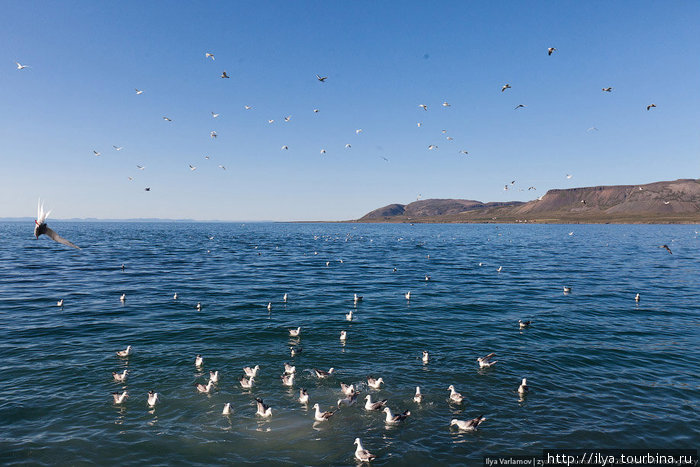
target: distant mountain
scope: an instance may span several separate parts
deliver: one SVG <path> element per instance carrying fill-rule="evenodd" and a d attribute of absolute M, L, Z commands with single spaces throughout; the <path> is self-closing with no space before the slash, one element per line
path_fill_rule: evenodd
<path fill-rule="evenodd" d="M 430 199 L 413 202 L 407 205 L 393 204 L 372 211 L 355 222 L 513 222 L 586 223 L 700 223 L 700 180 L 690 179 L 673 180 L 641 185 L 602 186 L 579 188 L 550 190 L 541 198 L 527 202 L 499 202 L 484 203 L 472 200 L 448 199 Z"/>

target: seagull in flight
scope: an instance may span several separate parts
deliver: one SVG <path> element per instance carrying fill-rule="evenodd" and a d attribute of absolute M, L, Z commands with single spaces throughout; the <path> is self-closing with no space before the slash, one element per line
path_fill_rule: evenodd
<path fill-rule="evenodd" d="M 213 112 L 211 112 L 213 118 L 216 118 L 220 116 L 220 114 Z"/>
<path fill-rule="evenodd" d="M 15 62 L 17 66 L 17 70 L 22 70 L 29 67 L 28 65 L 23 65 L 18 62 Z"/>
<path fill-rule="evenodd" d="M 355 131 L 358 136 L 363 130 L 361 129 L 356 129 Z"/>
<path fill-rule="evenodd" d="M 572 177 L 572 175 L 571 174 L 567 174 L 566 177 L 567 179 L 571 179 Z"/>
<path fill-rule="evenodd" d="M 143 166 L 137 165 L 136 167 L 140 170 L 144 170 L 146 168 Z"/>
<path fill-rule="evenodd" d="M 217 134 L 215 131 L 211 131 L 210 133 L 210 137 L 213 138 L 217 138 L 218 135 Z"/>
<path fill-rule="evenodd" d="M 459 153 L 466 155 L 468 155 L 468 151 L 464 150 L 460 150 Z"/>
<path fill-rule="evenodd" d="M 438 148 L 438 146 L 434 145 L 429 145 L 428 148 L 429 150 L 433 150 Z"/>
<path fill-rule="evenodd" d="M 124 148 L 122 147 L 120 147 L 113 145 L 113 147 L 116 151 L 120 151 Z"/>
<path fill-rule="evenodd" d="M 150 193 L 151 189 L 150 187 L 146 187 L 145 189 L 144 187 L 144 191 L 149 191 Z"/>
<path fill-rule="evenodd" d="M 525 108 L 526 106 L 527 105 L 520 104 L 518 105 L 513 109 L 516 110 L 520 108 Z"/>
<path fill-rule="evenodd" d="M 597 131 L 599 130 L 595 127 L 591 127 L 586 130 L 588 132 L 593 131 Z"/>
<path fill-rule="evenodd" d="M 172 119 L 168 118 L 167 116 L 163 116 L 163 118 L 165 121 L 172 122 Z"/>
<path fill-rule="evenodd" d="M 425 111 L 429 110 L 427 109 L 427 105 L 421 104 L 418 106 L 423 109 Z"/>
<path fill-rule="evenodd" d="M 246 105 L 244 105 L 244 109 L 247 110 L 253 109 L 252 108 L 252 106 Z"/>
<path fill-rule="evenodd" d="M 551 56 L 553 52 L 557 50 L 556 48 L 550 47 L 548 49 L 548 56 Z"/>
<path fill-rule="evenodd" d="M 451 105 L 446 101 L 445 100 L 442 104 L 443 107 L 450 107 Z"/>
<path fill-rule="evenodd" d="M 142 90 L 138 90 L 140 89 L 135 88 L 136 95 L 140 95 L 143 94 L 144 91 Z"/>
<path fill-rule="evenodd" d="M 351 148 L 351 143 L 350 145 L 349 143 L 345 145 L 346 150 L 347 149 Z"/>
<path fill-rule="evenodd" d="M 51 211 L 44 211 L 43 204 L 40 199 L 38 205 L 37 218 L 35 221 L 34 234 L 37 239 L 43 234 L 46 235 L 53 240 L 59 243 L 78 249 L 80 248 L 74 244 L 58 235 L 58 234 L 47 226 L 46 219 Z"/>
<path fill-rule="evenodd" d="M 226 167 L 222 165 L 219 165 L 217 166 L 223 170 L 226 170 Z"/>
<path fill-rule="evenodd" d="M 672 252 L 668 245 L 666 244 L 663 245 L 658 247 L 661 248 L 662 248 L 666 250 L 671 254 L 672 254 Z"/>
<path fill-rule="evenodd" d="M 613 88 L 612 87 L 608 87 L 606 88 L 602 88 L 602 91 L 607 92 L 611 92 Z"/>
<path fill-rule="evenodd" d="M 190 164 L 189 167 L 191 171 L 193 171 L 197 169 L 197 167 Z"/>
<path fill-rule="evenodd" d="M 325 149 L 321 149 L 320 152 L 320 154 L 326 154 L 326 150 Z"/>
<path fill-rule="evenodd" d="M 215 60 L 215 58 L 213 54 L 208 52 L 206 53 L 205 54 L 205 58 L 212 58 L 210 59 Z"/>
<path fill-rule="evenodd" d="M 287 150 L 289 149 L 287 145 L 285 145 L 281 147 L 281 150 Z"/>
<path fill-rule="evenodd" d="M 503 93 L 506 89 L 510 89 L 511 88 L 510 84 L 505 83 L 507 84 L 503 85 L 502 89 L 501 90 Z"/>
<path fill-rule="evenodd" d="M 101 156 L 101 153 L 95 150 L 93 150 L 94 155 L 97 156 Z"/>
<path fill-rule="evenodd" d="M 220 77 L 223 79 L 223 78 L 227 79 L 230 78 L 226 71 L 224 70 L 221 75 Z"/>
<path fill-rule="evenodd" d="M 325 82 L 326 81 L 328 77 L 327 76 L 323 76 L 323 77 L 318 75 L 317 73 L 316 76 L 317 80 L 321 82 Z"/>
<path fill-rule="evenodd" d="M 646 106 L 646 110 L 648 111 L 652 108 L 656 108 L 656 105 L 652 103 L 652 104 Z"/>

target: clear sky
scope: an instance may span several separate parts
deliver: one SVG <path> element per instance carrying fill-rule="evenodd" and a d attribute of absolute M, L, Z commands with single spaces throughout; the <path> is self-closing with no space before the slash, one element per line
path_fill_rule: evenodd
<path fill-rule="evenodd" d="M 120 2 L 3 1 L 0 19 L 0 217 L 33 216 L 40 196 L 55 218 L 86 217 L 111 218 L 157 217 L 232 220 L 339 220 L 356 218 L 382 205 L 432 198 L 460 198 L 486 201 L 531 200 L 554 188 L 611 184 L 636 184 L 700 176 L 700 1 L 490 1 L 428 2 L 424 1 Z M 30 67 L 18 71 L 15 61 Z M 320 83 L 315 74 L 329 77 Z M 230 79 L 219 78 L 225 69 Z"/>

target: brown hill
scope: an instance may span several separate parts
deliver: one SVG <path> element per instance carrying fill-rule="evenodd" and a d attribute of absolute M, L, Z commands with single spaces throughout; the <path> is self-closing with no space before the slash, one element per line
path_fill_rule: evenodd
<path fill-rule="evenodd" d="M 700 180 L 682 179 L 680 180 L 639 185 L 602 186 L 579 188 L 550 190 L 541 198 L 528 202 L 483 203 L 479 201 L 452 199 L 433 199 L 417 201 L 407 205 L 393 204 L 374 210 L 360 218 L 357 222 L 535 222 L 634 223 L 700 223 Z"/>

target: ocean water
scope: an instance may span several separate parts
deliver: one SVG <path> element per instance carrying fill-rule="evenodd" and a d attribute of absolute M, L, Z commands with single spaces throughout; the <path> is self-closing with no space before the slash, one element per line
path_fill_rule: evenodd
<path fill-rule="evenodd" d="M 697 225 L 436 225 L 176 223 L 53 223 L 49 225 L 84 249 L 79 252 L 43 238 L 34 240 L 30 224 L 0 222 L 0 464 L 210 465 L 221 464 L 298 465 L 354 465 L 354 438 L 377 456 L 374 465 L 480 465 L 484 455 L 537 455 L 549 448 L 697 448 L 700 443 L 700 242 Z M 364 411 L 362 404 L 342 408 L 327 422 L 314 424 L 312 403 L 329 410 L 341 396 L 339 383 L 354 383 L 363 394 L 386 400 L 393 411 L 410 410 L 412 415 L 399 426 L 387 427 L 381 413 Z M 450 429 L 450 419 L 470 419 L 484 413 L 487 419 L 475 433 Z M 244 366 L 257 364 L 262 368 L 253 388 L 243 390 L 238 381 Z M 220 382 L 209 396 L 196 392 L 195 383 L 206 383 L 210 368 L 220 371 Z M 291 390 L 281 384 L 284 362 L 296 364 L 297 378 Z M 255 396 L 274 407 L 271 419 L 256 417 Z M 498 364 L 481 371 L 475 358 L 495 351 Z M 447 387 L 451 384 L 466 397 L 462 405 L 449 404 Z M 111 392 L 127 390 L 131 397 L 121 406 L 113 405 Z M 149 389 L 160 393 L 161 402 L 152 410 L 145 403 Z M 527 379 L 531 390 L 523 400 L 515 393 L 522 377 Z M 381 391 L 367 388 L 367 375 L 384 378 Z M 317 380 L 311 369 L 337 369 L 330 379 Z M 309 408 L 296 401 L 301 386 L 311 394 Z M 112 371 L 130 370 L 126 383 L 114 382 Z M 114 353 L 132 344 L 134 354 L 125 360 Z M 425 395 L 422 405 L 412 401 L 417 384 Z M 288 328 L 302 326 L 301 339 L 289 338 Z M 302 345 L 302 355 L 290 357 L 289 345 Z M 205 358 L 203 371 L 193 365 L 196 353 Z M 518 319 L 533 320 L 530 329 L 519 330 Z M 230 417 L 220 414 L 226 401 L 233 405 Z M 432 355 L 427 365 L 420 360 L 423 349 Z M 341 329 L 349 333 L 344 346 L 339 339 Z M 344 315 L 354 309 L 355 321 L 347 322 Z M 354 292 L 365 298 L 354 307 Z M 674 254 L 657 247 L 668 243 Z"/>

